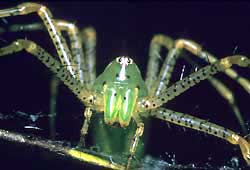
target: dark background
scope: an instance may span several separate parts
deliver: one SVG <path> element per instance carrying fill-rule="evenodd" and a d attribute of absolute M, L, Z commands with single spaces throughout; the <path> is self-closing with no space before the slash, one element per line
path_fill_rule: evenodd
<path fill-rule="evenodd" d="M 234 54 L 250 55 L 249 45 L 250 31 L 250 4 L 245 2 L 193 2 L 189 3 L 183 2 L 135 2 L 66 2 L 43 3 L 51 10 L 55 18 L 71 21 L 81 28 L 88 26 L 92 26 L 96 29 L 98 38 L 97 53 L 97 71 L 99 75 L 108 63 L 117 56 L 128 55 L 132 57 L 138 65 L 143 75 L 145 75 L 150 41 L 154 34 L 161 33 L 168 35 L 174 38 L 188 38 L 200 43 L 204 48 L 219 58 Z M 230 144 L 220 139 L 198 132 L 173 125 L 169 128 L 164 121 L 152 120 L 152 126 L 144 133 L 149 133 L 148 143 L 146 147 L 146 153 L 154 157 L 169 161 L 169 157 L 175 157 L 175 161 L 180 164 L 194 164 L 204 166 L 207 162 L 216 168 L 228 164 L 233 156 L 239 158 L 241 167 L 246 166 L 238 147 Z M 49 111 L 49 82 L 52 74 L 37 59 L 24 52 L 0 59 L 0 113 L 14 115 L 17 110 L 30 114 L 41 112 L 46 115 Z M 228 105 L 206 81 L 204 81 L 167 104 L 168 108 L 193 115 L 210 121 L 226 127 L 240 133 L 241 131 L 233 112 Z M 79 137 L 79 132 L 83 118 L 81 114 L 83 106 L 67 88 L 62 85 L 59 91 L 58 105 L 57 132 L 62 140 L 76 142 Z M 55 51 L 47 32 L 37 31 L 36 32 L 8 33 L 0 35 L 0 46 L 6 45 L 18 38 L 25 38 L 35 41 L 54 55 Z M 29 156 L 25 158 L 18 149 L 6 142 L 2 142 L 0 163 L 14 162 L 32 169 L 40 169 L 32 160 L 37 159 Z M 238 84 L 222 74 L 215 76 L 224 81 L 233 92 L 246 123 L 250 121 L 249 105 L 250 97 Z M 48 122 L 45 117 L 37 122 L 43 131 L 27 132 L 20 121 L 16 120 L 0 122 L 1 128 L 24 133 L 33 133 L 48 138 Z M 30 23 L 40 21 L 36 14 L 25 16 L 8 17 L 0 21 L 0 27 L 7 27 L 12 24 L 21 23 Z M 181 59 L 174 72 L 172 82 L 179 79 L 183 65 L 187 65 L 184 76 L 189 74 L 195 70 Z M 234 67 L 240 74 L 249 79 L 250 75 L 250 69 Z M 17 3 L 7 3 L 0 2 L 0 8 L 14 7 Z M 50 162 L 39 155 L 34 155 L 40 160 Z M 57 164 L 62 163 L 58 160 Z M 9 153 L 5 155 L 1 153 Z"/>

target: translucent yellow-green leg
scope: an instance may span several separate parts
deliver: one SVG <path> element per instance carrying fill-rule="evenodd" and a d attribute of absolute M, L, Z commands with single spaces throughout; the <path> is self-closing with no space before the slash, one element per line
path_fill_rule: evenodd
<path fill-rule="evenodd" d="M 233 92 L 223 83 L 219 80 L 213 77 L 209 77 L 208 80 L 222 97 L 226 100 L 232 109 L 240 125 L 242 130 L 245 135 L 247 134 L 247 130 L 242 116 L 236 102 Z M 196 63 L 188 57 L 185 57 L 185 58 L 190 64 L 194 66 L 198 66 L 198 64 Z"/>
<path fill-rule="evenodd" d="M 179 49 L 185 49 L 193 54 L 198 57 L 210 63 L 213 63 L 218 60 L 218 59 L 208 52 L 201 49 L 203 48 L 197 43 L 193 41 L 184 39 L 180 39 L 175 41 L 175 47 Z M 230 68 L 225 70 L 224 69 L 224 73 L 241 85 L 249 94 L 250 92 L 250 81 L 239 75 L 238 74 L 236 71 Z"/>
<path fill-rule="evenodd" d="M 162 47 L 164 47 L 168 49 L 170 49 L 174 47 L 174 42 L 170 37 L 160 34 L 156 34 L 152 39 L 150 44 L 149 55 L 148 65 L 147 66 L 146 79 L 145 81 L 148 89 L 149 89 L 150 94 L 154 95 L 154 91 L 151 90 L 154 82 L 157 80 L 159 69 L 159 64 L 161 59 L 160 52 Z"/>
<path fill-rule="evenodd" d="M 162 47 L 167 49 L 168 53 L 160 70 L 159 75 L 157 73 L 158 68 L 153 72 L 155 77 L 158 76 L 157 80 L 155 81 L 154 82 L 152 88 L 150 88 L 151 93 L 149 94 L 152 95 L 159 95 L 162 91 L 166 89 L 169 83 L 170 78 L 171 78 L 174 67 L 178 58 L 181 57 L 181 48 L 173 48 L 174 41 L 170 38 L 161 34 L 158 34 L 153 37 L 151 44 L 150 56 L 154 58 L 158 62 L 159 62 L 159 58 L 158 60 L 161 48 Z M 214 78 L 210 78 L 208 79 L 211 84 L 218 92 L 229 104 L 232 108 L 239 122 L 242 129 L 245 134 L 247 133 L 245 125 L 243 119 L 239 110 L 235 102 L 234 96 L 232 92 L 220 81 Z M 193 65 L 197 65 L 190 58 L 184 57 L 189 60 L 187 61 Z M 159 65 L 157 64 L 156 63 L 155 67 Z"/>
<path fill-rule="evenodd" d="M 86 79 L 87 75 L 88 76 L 84 70 L 86 67 L 83 62 L 84 62 L 82 47 L 82 42 L 80 37 L 78 28 L 75 25 L 63 20 L 55 20 L 56 25 L 60 31 L 66 31 L 69 37 L 70 43 L 70 47 L 73 59 L 69 59 L 72 61 L 73 67 L 77 67 L 76 71 L 76 75 L 81 82 L 83 85 L 84 83 L 84 78 Z M 55 135 L 55 129 L 52 127 L 55 127 L 56 104 L 57 89 L 59 84 L 59 80 L 56 77 L 52 76 L 51 84 L 51 88 L 50 109 L 50 116 L 51 114 L 50 121 L 50 132 L 52 139 Z M 8 30 L 12 32 L 23 31 L 46 30 L 45 29 L 47 28 L 41 23 L 35 23 L 31 24 L 16 24 L 11 26 Z M 85 72 L 85 75 L 82 74 Z"/>
<path fill-rule="evenodd" d="M 8 46 L 1 48 L 0 49 L 0 56 L 2 56 L 18 52 L 22 50 L 25 50 L 35 56 L 53 72 L 54 72 L 59 79 L 81 100 L 86 106 L 90 106 L 94 109 L 98 111 L 103 111 L 102 98 L 91 92 L 85 89 L 85 88 L 81 83 L 81 82 L 72 76 L 65 68 L 61 63 L 56 60 L 47 52 L 42 48 L 33 42 L 28 40 L 20 39 L 15 41 Z"/>
<path fill-rule="evenodd" d="M 80 33 L 81 35 L 84 51 L 84 55 L 86 59 L 86 65 L 85 69 L 88 76 L 87 75 L 88 79 L 85 82 L 87 88 L 91 88 L 96 78 L 96 44 L 97 38 L 95 29 L 92 27 L 87 27 L 83 29 L 82 29 Z"/>
<path fill-rule="evenodd" d="M 57 27 L 53 19 L 53 17 L 50 11 L 44 6 L 40 4 L 34 3 L 23 3 L 21 4 L 16 6 L 16 7 L 0 10 L 0 18 L 5 17 L 20 15 L 25 15 L 36 12 L 42 20 L 45 25 L 54 44 L 56 48 L 59 57 L 64 66 L 65 64 L 67 69 L 73 77 L 76 77 L 75 73 L 77 68 L 73 67 L 72 66 L 72 62 L 69 60 L 72 59 L 71 54 L 68 48 L 64 38 L 62 36 L 60 31 Z"/>
<path fill-rule="evenodd" d="M 210 78 L 210 77 L 219 72 L 221 72 L 229 68 L 234 64 L 235 64 L 242 67 L 250 67 L 250 61 L 247 57 L 238 55 L 236 55 L 232 56 L 226 57 L 198 70 L 198 71 L 193 73 L 181 80 L 177 82 L 165 90 L 159 95 L 154 97 L 146 97 L 142 99 L 137 102 L 137 112 L 143 112 L 151 109 L 160 107 L 162 105 L 167 102 L 171 100 L 185 91 L 190 88 L 197 84 L 202 80 Z"/>
<path fill-rule="evenodd" d="M 183 126 L 190 128 L 210 134 L 223 139 L 226 140 L 232 144 L 239 145 L 243 156 L 246 161 L 249 166 L 250 164 L 250 145 L 245 139 L 238 135 L 234 132 L 230 130 L 212 123 L 208 122 L 207 120 L 203 120 L 192 116 L 190 115 L 177 112 L 163 108 L 159 108 L 151 112 L 150 111 L 151 115 L 158 118 L 178 125 Z"/>
<path fill-rule="evenodd" d="M 85 117 L 84 121 L 83 126 L 82 124 L 80 139 L 78 145 L 78 147 L 83 148 L 85 145 L 85 138 L 88 133 L 88 128 L 90 123 L 91 115 L 92 117 L 92 112 L 90 108 L 88 106 L 86 109 L 85 107 L 84 116 Z"/>
<path fill-rule="evenodd" d="M 76 72 L 76 74 L 79 78 L 81 82 L 85 84 L 85 86 L 89 89 L 94 82 L 94 81 L 96 77 L 96 48 L 96 32 L 94 28 L 90 27 L 84 28 L 79 32 L 79 30 L 76 26 L 75 24 L 69 22 L 64 20 L 60 20 L 56 19 L 55 23 L 57 27 L 60 31 L 66 31 L 69 37 L 70 43 L 70 51 L 73 58 L 69 60 L 72 61 L 73 67 L 77 67 Z M 26 31 L 42 30 L 47 28 L 41 23 L 33 23 L 31 24 L 15 24 L 10 26 L 7 31 L 11 32 Z"/>
<path fill-rule="evenodd" d="M 138 146 L 139 140 L 142 135 L 143 135 L 144 129 L 144 124 L 141 122 L 137 122 L 137 127 L 136 132 L 132 140 L 129 151 L 130 154 L 128 160 L 126 169 L 129 170 L 131 166 L 132 160 L 135 154 L 137 146 Z"/>
<path fill-rule="evenodd" d="M 81 82 L 83 85 L 86 78 L 86 74 L 83 73 L 87 71 L 83 70 L 86 68 L 85 65 L 85 61 L 83 52 L 82 43 L 80 36 L 79 30 L 76 25 L 71 23 L 64 20 L 55 20 L 56 25 L 60 31 L 64 31 L 67 32 L 69 39 L 70 47 L 70 51 L 72 55 L 68 57 L 73 57 L 69 60 L 72 61 L 73 67 L 77 68 L 75 70 L 75 71 L 78 78 Z"/>

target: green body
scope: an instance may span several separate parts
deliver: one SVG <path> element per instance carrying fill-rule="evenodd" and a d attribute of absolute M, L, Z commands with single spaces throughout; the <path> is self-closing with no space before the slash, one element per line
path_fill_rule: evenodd
<path fill-rule="evenodd" d="M 94 142 L 103 151 L 107 153 L 112 153 L 114 154 L 128 152 L 129 150 L 130 142 L 135 132 L 137 125 L 133 122 L 130 121 L 133 116 L 134 110 L 137 99 L 148 95 L 147 88 L 141 76 L 141 74 L 137 66 L 133 61 L 133 60 L 127 57 L 118 57 L 113 61 L 106 67 L 104 71 L 96 80 L 93 87 L 97 94 L 103 94 L 104 110 L 104 119 L 98 118 L 97 123 L 93 126 Z M 143 147 L 139 144 L 137 151 L 138 156 L 143 153 Z M 115 126 L 109 126 L 115 123 L 119 123 L 122 128 Z M 110 140 L 103 140 L 108 138 Z"/>
<path fill-rule="evenodd" d="M 130 121 L 132 117 L 136 102 L 138 98 L 147 96 L 147 89 L 140 72 L 133 60 L 127 57 L 118 57 L 108 65 L 104 71 L 96 80 L 94 84 L 94 89 L 97 94 L 102 94 L 104 103 L 104 119 L 106 123 L 111 125 L 115 122 L 119 122 L 122 127 L 128 126 Z"/>

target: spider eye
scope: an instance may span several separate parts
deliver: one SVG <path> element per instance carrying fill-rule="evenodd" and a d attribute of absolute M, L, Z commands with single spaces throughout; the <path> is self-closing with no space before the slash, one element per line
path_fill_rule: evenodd
<path fill-rule="evenodd" d="M 116 60 L 119 64 L 120 63 L 122 62 L 122 57 L 117 57 Z"/>
<path fill-rule="evenodd" d="M 134 61 L 130 58 L 128 58 L 127 61 L 128 64 L 132 64 L 133 62 Z"/>

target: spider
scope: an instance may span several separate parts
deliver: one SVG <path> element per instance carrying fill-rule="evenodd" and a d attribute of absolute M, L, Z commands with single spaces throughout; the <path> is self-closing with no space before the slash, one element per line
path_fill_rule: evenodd
<path fill-rule="evenodd" d="M 58 57 L 60 61 L 56 59 L 36 43 L 26 39 L 19 39 L 7 46 L 0 48 L 0 56 L 4 56 L 24 50 L 38 58 L 44 64 L 67 86 L 86 107 L 84 111 L 85 119 L 81 131 L 81 135 L 79 144 L 83 144 L 85 136 L 88 134 L 88 129 L 92 116 L 94 112 L 100 112 L 104 113 L 104 122 L 109 125 L 118 124 L 123 128 L 129 126 L 133 120 L 137 126 L 129 148 L 129 154 L 126 166 L 126 169 L 130 169 L 132 160 L 137 148 L 140 138 L 143 134 L 144 130 L 144 124 L 142 119 L 145 117 L 153 117 L 182 126 L 190 128 L 210 134 L 223 139 L 235 145 L 239 145 L 243 156 L 247 163 L 250 164 L 250 145 L 245 139 L 234 132 L 228 129 L 190 115 L 167 109 L 161 106 L 197 84 L 202 80 L 209 79 L 215 88 L 230 102 L 230 92 L 216 79 L 212 77 L 215 73 L 223 72 L 247 89 L 250 85 L 248 81 L 239 75 L 230 67 L 235 64 L 241 67 L 250 67 L 250 61 L 247 57 L 239 55 L 229 56 L 219 60 L 209 53 L 203 50 L 199 44 L 191 40 L 185 39 L 180 39 L 174 40 L 166 35 L 158 34 L 153 37 L 150 46 L 150 56 L 147 69 L 146 80 L 144 81 L 136 64 L 130 56 L 121 56 L 117 57 L 105 68 L 104 72 L 96 78 L 95 67 L 95 53 L 96 33 L 92 28 L 88 28 L 83 31 L 84 36 L 83 40 L 79 36 L 79 31 L 75 25 L 61 20 L 54 19 L 49 9 L 45 6 L 35 3 L 23 3 L 12 8 L 0 10 L 0 18 L 19 15 L 25 15 L 36 12 L 43 22 L 57 51 Z M 183 49 L 204 60 L 208 59 L 212 63 L 204 67 L 168 87 L 169 81 L 177 59 Z M 165 48 L 169 50 L 168 54 L 159 73 L 159 56 L 161 48 Z M 60 31 L 67 31 L 70 38 L 70 48 L 69 48 Z M 85 48 L 83 53 L 81 40 Z"/>

